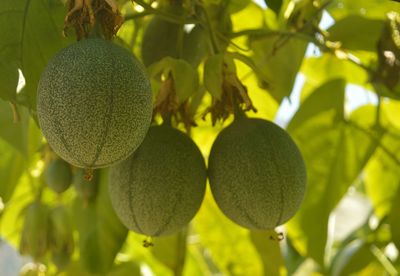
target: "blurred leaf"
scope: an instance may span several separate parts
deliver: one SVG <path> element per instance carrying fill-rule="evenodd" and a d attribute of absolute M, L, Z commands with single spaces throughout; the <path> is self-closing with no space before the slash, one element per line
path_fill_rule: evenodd
<path fill-rule="evenodd" d="M 28 113 L 26 109 L 20 106 L 18 107 L 20 118 L 20 122 L 15 123 L 13 114 L 11 106 L 6 102 L 0 99 L 0 137 L 6 141 L 26 157 L 28 154 L 28 135 L 29 121 L 29 117 Z"/>
<path fill-rule="evenodd" d="M 262 275 L 262 264 L 256 250 L 251 244 L 247 230 L 235 224 L 226 218 L 221 212 L 213 200 L 210 193 L 208 192 L 200 210 L 197 214 L 194 220 L 195 229 L 199 236 L 201 244 L 206 249 L 206 254 L 210 256 L 212 260 L 218 267 L 222 274 L 231 275 Z"/>
<path fill-rule="evenodd" d="M 266 5 L 269 6 L 267 7 L 271 9 L 277 14 L 279 14 L 280 10 L 282 6 L 282 0 L 264 0 Z"/>
<path fill-rule="evenodd" d="M 181 275 L 184 267 L 185 261 L 186 251 L 187 227 L 176 234 L 164 237 L 155 238 L 154 241 L 155 246 L 151 250 L 153 255 L 160 261 L 174 272 L 174 275 Z"/>
<path fill-rule="evenodd" d="M 53 262 L 59 270 L 63 270 L 67 267 L 70 262 L 75 246 L 73 236 L 73 229 L 72 220 L 71 216 L 70 211 L 65 205 L 58 205 L 50 210 L 49 221 L 49 245 L 51 252 Z"/>
<path fill-rule="evenodd" d="M 388 221 L 390 226 L 392 237 L 392 239 L 398 250 L 400 251 L 400 222 L 399 218 L 400 210 L 400 186 L 399 184 L 396 195 L 397 196 L 393 197 L 393 201 L 390 213 L 389 214 Z"/>
<path fill-rule="evenodd" d="M 344 103 L 344 94 L 345 84 L 344 80 L 340 79 L 334 79 L 326 82 L 322 85 L 313 91 L 313 94 L 307 100 L 302 103 L 300 108 L 291 121 L 287 128 L 288 132 L 293 132 L 298 127 L 317 116 L 323 113 L 327 113 L 328 111 L 333 109 L 337 113 L 336 115 L 339 119 L 344 117 L 344 111 L 343 107 Z M 313 96 L 315 92 L 316 96 Z"/>
<path fill-rule="evenodd" d="M 365 171 L 365 185 L 367 194 L 374 208 L 375 214 L 379 217 L 385 216 L 390 210 L 397 190 L 400 185 L 400 177 L 399 164 L 394 161 L 391 156 L 388 155 L 386 151 L 380 148 L 368 164 Z M 399 149 L 400 151 L 400 139 L 389 134 L 384 136 L 380 142 L 384 145 L 384 147 L 390 151 L 394 157 L 400 160 Z"/>
<path fill-rule="evenodd" d="M 1 181 L 0 190 L 0 196 L 3 203 L 7 203 L 10 199 L 18 183 L 19 179 L 23 172 L 25 168 L 25 163 L 23 158 L 20 153 L 0 139 L 0 177 Z"/>
<path fill-rule="evenodd" d="M 232 0 L 228 1 L 222 0 L 206 0 L 203 2 L 207 5 L 216 5 L 225 6 L 226 4 L 229 13 L 235 13 L 245 8 L 251 1 L 252 0 Z"/>
<path fill-rule="evenodd" d="M 305 199 L 298 213 L 288 224 L 288 232 L 295 246 L 301 253 L 310 256 L 323 267 L 329 215 L 346 192 L 348 188 L 358 176 L 377 147 L 377 142 L 361 131 L 346 123 L 344 119 L 344 95 L 345 83 L 341 80 L 336 80 L 327 83 L 317 89 L 304 101 L 288 126 L 288 130 L 299 146 L 305 160 L 309 179 Z M 326 100 L 330 98 L 330 105 Z"/>
<path fill-rule="evenodd" d="M 264 9 L 259 6 L 255 2 L 249 4 L 246 8 L 235 14 L 231 16 L 232 22 L 233 32 L 237 32 L 243 30 L 247 30 L 251 29 L 262 28 L 264 24 Z M 245 42 L 239 45 L 243 48 L 247 48 L 246 41 L 246 37 L 242 37 L 241 41 Z M 235 38 L 234 42 L 236 45 L 239 41 Z"/>
<path fill-rule="evenodd" d="M 367 85 L 368 79 L 368 75 L 364 70 L 353 64 L 345 60 L 341 60 L 330 54 L 325 54 L 320 57 L 310 57 L 304 60 L 301 71 L 306 77 L 306 82 L 303 87 L 301 94 L 301 98 L 304 99 L 317 87 L 321 85 L 325 82 L 331 79 L 341 78 L 345 80 L 346 82 L 363 86 L 367 88 L 372 88 Z"/>
<path fill-rule="evenodd" d="M 6 63 L 2 60 L 0 60 L 0 96 L 3 100 L 15 102 L 16 98 L 16 90 L 18 83 L 19 75 L 17 66 L 13 64 L 10 64 Z"/>
<path fill-rule="evenodd" d="M 58 0 L 23 0 L 19 1 L 9 0 L 2 0 L 0 7 L 0 37 L 2 37 L 0 44 L 0 57 L 8 64 L 14 64 L 21 68 L 26 80 L 26 86 L 23 92 L 27 94 L 29 100 L 28 104 L 31 109 L 36 109 L 36 91 L 37 85 L 40 75 L 48 60 L 60 49 L 72 41 L 72 38 L 66 39 L 62 37 L 63 22 L 66 11 L 62 1 Z"/>
<path fill-rule="evenodd" d="M 128 231 L 126 227 L 120 222 L 111 205 L 108 193 L 108 172 L 102 169 L 100 183 L 99 192 L 95 201 L 86 202 L 79 197 L 76 197 L 73 203 L 73 211 L 75 223 L 79 234 L 79 239 L 80 259 L 84 267 L 91 273 L 104 273 L 110 270 L 113 264 L 116 255 L 121 248 L 126 238 Z"/>
<path fill-rule="evenodd" d="M 387 12 L 400 9 L 400 3 L 396 3 L 393 1 L 371 0 L 366 1 L 362 0 L 334 0 L 332 4 L 328 6 L 328 11 L 336 20 L 352 14 L 366 17 L 368 18 L 381 19 L 385 18 Z"/>
<path fill-rule="evenodd" d="M 371 19 L 357 15 L 350 15 L 339 20 L 332 26 L 327 30 L 329 33 L 329 40 L 334 41 L 340 41 L 344 49 L 353 50 L 362 50 L 367 51 L 376 52 L 377 48 L 377 43 L 380 37 L 382 31 L 384 20 Z M 366 29 L 369 32 L 365 32 Z"/>
<path fill-rule="evenodd" d="M 372 262 L 375 258 L 370 249 L 369 250 L 370 244 L 367 243 L 361 240 L 355 240 L 349 244 L 345 247 L 338 251 L 331 265 L 330 271 L 332 276 L 340 276 L 351 275 L 365 268 L 368 264 Z"/>
<path fill-rule="evenodd" d="M 124 262 L 113 267 L 109 273 L 108 272 L 107 276 L 139 276 L 143 274 L 141 274 L 140 265 L 134 262 Z"/>
<path fill-rule="evenodd" d="M 256 35 L 250 37 L 250 46 L 254 53 L 253 58 L 255 65 L 261 70 L 268 81 L 268 84 L 262 84 L 275 99 L 279 103 L 286 97 L 290 96 L 294 83 L 296 77 L 303 60 L 308 42 L 290 37 L 284 36 L 254 36 Z"/>
<path fill-rule="evenodd" d="M 231 0 L 229 1 L 228 2 L 228 9 L 229 13 L 234 13 L 238 12 L 242 10 L 251 3 L 251 0 Z"/>
<path fill-rule="evenodd" d="M 286 274 L 282 271 L 285 271 L 283 258 L 280 247 L 279 241 L 271 239 L 271 237 L 275 237 L 276 234 L 275 231 L 251 231 L 250 234 L 251 240 L 259 255 L 263 264 L 263 271 L 264 269 L 263 275 L 279 275 Z"/>

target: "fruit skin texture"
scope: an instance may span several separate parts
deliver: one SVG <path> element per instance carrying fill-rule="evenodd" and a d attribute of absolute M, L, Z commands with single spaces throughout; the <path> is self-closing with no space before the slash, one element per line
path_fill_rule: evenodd
<path fill-rule="evenodd" d="M 306 187 L 306 168 L 300 152 L 291 138 L 283 129 L 271 122 L 259 119 L 251 119 L 244 117 L 239 117 L 219 134 L 214 143 L 210 153 L 208 170 L 211 190 L 217 204 L 224 214 L 239 225 L 251 229 L 259 230 L 272 229 L 290 219 L 297 211 L 303 199 Z"/>
<path fill-rule="evenodd" d="M 137 151 L 126 160 L 111 168 L 110 176 L 109 189 L 112 204 L 119 218 L 131 230 L 149 236 L 159 236 L 171 234 L 188 224 L 200 207 L 204 196 L 206 183 L 206 170 L 203 157 L 197 146 L 190 138 L 180 131 L 168 126 L 163 125 L 151 127 L 144 141 Z"/>
<path fill-rule="evenodd" d="M 150 124 L 152 112 L 151 88 L 144 68 L 130 52 L 116 45 L 101 39 L 85 39 L 66 48 L 57 53 L 50 61 L 42 74 L 38 87 L 38 94 L 37 113 L 40 127 L 49 144 L 58 155 L 75 166 L 85 168 L 96 168 L 108 166 L 129 156 L 140 144 L 144 138 Z"/>
<path fill-rule="evenodd" d="M 45 171 L 45 179 L 47 184 L 51 189 L 57 193 L 62 193 L 67 190 L 70 186 L 73 178 L 71 168 L 68 163 L 61 159 L 55 159 L 50 162 Z"/>

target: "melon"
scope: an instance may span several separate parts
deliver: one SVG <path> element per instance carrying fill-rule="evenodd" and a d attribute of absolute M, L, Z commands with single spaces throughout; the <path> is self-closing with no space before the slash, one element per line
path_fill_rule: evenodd
<path fill-rule="evenodd" d="M 57 193 L 62 193 L 67 190 L 70 186 L 72 182 L 73 177 L 71 168 L 69 164 L 63 160 L 58 158 L 51 161 L 50 162 L 44 172 L 45 181 L 48 186 L 52 190 Z"/>
<path fill-rule="evenodd" d="M 38 87 L 37 115 L 39 124 L 44 135 L 50 145 L 57 154 L 71 164 L 83 168 L 93 168 L 106 167 L 128 157 L 142 142 L 149 127 L 152 114 L 152 98 L 150 85 L 143 66 L 129 51 L 103 39 L 91 38 L 75 43 L 60 51 L 50 60 L 41 76 Z"/>
<path fill-rule="evenodd" d="M 208 173 L 211 190 L 216 203 L 225 215 L 236 223 L 249 229 L 258 230 L 272 229 L 288 221 L 298 210 L 303 199 L 306 187 L 306 168 L 301 153 L 292 139 L 284 130 L 272 122 L 260 119 L 251 119 L 240 115 L 233 123 L 221 131 L 214 142 L 209 156 Z"/>
<path fill-rule="evenodd" d="M 200 207 L 204 196 L 206 183 L 206 169 L 202 155 L 195 143 L 185 134 L 169 126 L 164 125 L 151 127 L 143 143 L 128 159 L 112 167 L 110 174 L 109 189 L 112 204 L 118 216 L 125 226 L 134 231 L 151 237 L 167 235 L 176 232 L 189 223 Z"/>

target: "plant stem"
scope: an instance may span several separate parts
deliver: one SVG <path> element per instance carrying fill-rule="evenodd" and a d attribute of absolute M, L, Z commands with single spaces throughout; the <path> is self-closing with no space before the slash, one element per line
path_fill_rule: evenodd
<path fill-rule="evenodd" d="M 212 54 L 214 55 L 220 53 L 220 49 L 218 41 L 212 25 L 211 22 L 210 18 L 206 9 L 203 5 L 199 5 L 204 16 L 204 18 L 205 24 L 203 21 L 203 26 L 208 31 L 211 44 L 212 48 L 211 46 Z"/>

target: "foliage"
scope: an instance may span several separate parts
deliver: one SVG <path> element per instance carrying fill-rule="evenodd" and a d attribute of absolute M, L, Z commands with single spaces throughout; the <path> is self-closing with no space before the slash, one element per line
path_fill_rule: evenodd
<path fill-rule="evenodd" d="M 231 109 L 220 110 L 219 102 L 224 99 L 223 88 L 236 89 L 246 96 L 237 99 L 249 112 L 249 116 L 278 121 L 299 98 L 299 107 L 285 127 L 299 147 L 305 160 L 309 179 L 305 199 L 295 217 L 276 231 L 283 232 L 284 239 L 274 231 L 249 231 L 231 222 L 220 212 L 208 189 L 201 208 L 189 226 L 175 235 L 153 239 L 154 246 L 148 249 L 142 246 L 143 237 L 127 230 L 113 211 L 108 193 L 108 169 L 96 170 L 96 179 L 76 185 L 59 195 L 48 188 L 44 173 L 54 154 L 44 140 L 36 120 L 36 96 L 38 80 L 49 59 L 58 51 L 77 39 L 70 29 L 62 30 L 67 10 L 64 0 L 0 0 L 0 237 L 33 257 L 36 267 L 30 271 L 46 271 L 51 275 L 59 272 L 63 275 L 138 275 L 148 269 L 156 275 L 208 275 L 213 274 L 236 275 L 312 275 L 397 275 L 400 268 L 400 122 L 400 2 L 385 0 L 278 0 L 252 1 L 248 0 L 116 1 L 124 22 L 113 40 L 139 57 L 144 30 L 155 14 L 164 20 L 177 24 L 194 24 L 201 48 L 199 53 L 189 38 L 185 44 L 191 49 L 178 50 L 173 57 L 165 57 L 148 67 L 158 121 L 169 112 L 176 112 L 171 123 L 188 131 L 206 158 L 216 136 L 231 120 Z M 360 215 L 343 202 L 356 197 L 364 199 L 362 223 L 349 227 Z M 170 3 L 183 3 L 182 11 L 162 9 L 149 2 Z M 63 216 L 73 218 L 67 222 L 48 217 L 61 207 Z M 46 250 L 46 235 L 53 237 L 53 250 Z M 177 58 L 189 56 L 193 50 L 196 62 Z M 82 176 L 83 172 L 72 167 L 73 174 Z M 17 85 L 22 76 L 26 82 L 22 88 Z M 165 98 L 167 89 L 177 94 Z M 91 191 L 89 196 L 82 196 L 82 190 Z M 347 227 L 343 235 L 337 225 Z M 347 219 L 339 212 L 345 207 Z M 356 103 L 358 108 L 349 108 L 349 103 Z M 327 18 L 332 19 L 332 25 L 326 26 Z M 194 25 L 186 25 L 185 32 Z"/>

